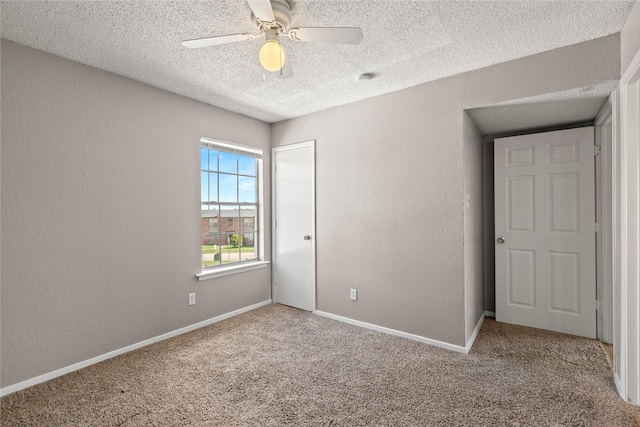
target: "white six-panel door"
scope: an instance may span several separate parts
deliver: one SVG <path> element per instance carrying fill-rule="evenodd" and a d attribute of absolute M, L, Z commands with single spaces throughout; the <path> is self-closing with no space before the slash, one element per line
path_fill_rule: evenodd
<path fill-rule="evenodd" d="M 594 338 L 596 333 L 594 145 L 594 128 L 583 128 L 496 139 L 494 148 L 495 202 L 496 317 L 499 321 Z"/>
<path fill-rule="evenodd" d="M 274 229 L 273 233 L 274 285 L 274 300 L 278 303 L 310 311 L 315 311 L 315 187 L 314 164 L 314 141 L 273 148 L 273 207 Z"/>

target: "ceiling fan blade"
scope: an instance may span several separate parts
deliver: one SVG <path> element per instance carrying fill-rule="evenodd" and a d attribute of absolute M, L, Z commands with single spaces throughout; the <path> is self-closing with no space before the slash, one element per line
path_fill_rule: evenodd
<path fill-rule="evenodd" d="M 294 28 L 290 30 L 289 35 L 294 40 L 308 42 L 321 42 L 345 44 L 359 44 L 363 37 L 363 33 L 361 29 L 356 27 L 332 27 L 328 28 L 316 27 L 309 27 L 305 28 Z"/>
<path fill-rule="evenodd" d="M 276 71 L 275 73 L 279 79 L 284 79 L 292 77 L 294 73 L 293 68 L 291 64 L 291 61 L 285 61 L 284 65 L 283 66 L 280 70 Z"/>
<path fill-rule="evenodd" d="M 235 42 L 250 40 L 256 37 L 252 34 L 248 33 L 242 34 L 236 34 L 219 36 L 200 38 L 198 39 L 186 40 L 182 42 L 182 46 L 189 48 L 199 48 Z"/>
<path fill-rule="evenodd" d="M 262 21 L 269 22 L 275 21 L 275 17 L 273 11 L 270 0 L 247 0 L 248 3 L 253 12 L 254 15 Z"/>

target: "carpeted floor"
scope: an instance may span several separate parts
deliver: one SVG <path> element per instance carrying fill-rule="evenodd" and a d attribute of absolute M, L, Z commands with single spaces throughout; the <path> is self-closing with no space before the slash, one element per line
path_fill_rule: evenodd
<path fill-rule="evenodd" d="M 431 426 L 640 426 L 640 408 L 623 402 L 617 395 L 604 351 L 597 341 L 499 323 L 487 318 L 469 356 L 341 323 L 284 306 L 273 305 L 167 340 L 1 398 L 1 426 Z"/>

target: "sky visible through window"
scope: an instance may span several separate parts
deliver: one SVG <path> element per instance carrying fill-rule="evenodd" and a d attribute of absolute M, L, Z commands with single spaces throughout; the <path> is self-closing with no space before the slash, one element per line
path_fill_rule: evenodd
<path fill-rule="evenodd" d="M 203 203 L 202 209 L 206 209 L 205 203 L 210 202 L 237 203 L 256 203 L 256 159 L 253 157 L 212 150 L 201 146 L 201 199 Z"/>

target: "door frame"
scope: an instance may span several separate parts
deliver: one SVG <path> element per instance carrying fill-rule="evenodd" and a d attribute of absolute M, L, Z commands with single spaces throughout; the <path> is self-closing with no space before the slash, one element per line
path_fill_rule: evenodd
<path fill-rule="evenodd" d="M 612 181 L 614 176 L 612 172 L 613 163 L 612 159 L 613 147 L 615 139 L 615 125 L 613 121 L 613 114 L 614 94 L 611 94 L 594 120 L 595 134 L 595 145 L 601 149 L 595 160 L 600 169 L 600 179 L 596 176 L 595 186 L 596 196 L 596 208 L 600 210 L 596 215 L 596 220 L 600 217 L 599 237 L 596 241 L 596 281 L 598 312 L 597 339 L 607 343 L 613 343 L 613 295 L 612 248 Z M 608 145 L 603 143 L 602 127 L 611 124 L 611 133 Z"/>
<path fill-rule="evenodd" d="M 316 312 L 317 305 L 316 298 L 317 289 L 316 276 L 317 263 L 316 252 L 316 185 L 315 156 L 316 152 L 315 147 L 315 139 L 309 141 L 296 143 L 272 148 L 271 153 L 272 157 L 271 166 L 271 180 L 272 186 L 271 191 L 272 205 L 272 225 L 272 269 L 272 298 L 274 302 L 278 303 L 277 296 L 276 276 L 277 268 L 277 257 L 276 246 L 277 240 L 276 225 L 277 221 L 276 198 L 276 183 L 277 177 L 276 170 L 277 166 L 276 155 L 279 152 L 309 147 L 312 149 L 312 183 L 311 187 L 312 195 L 312 231 L 312 242 L 311 240 L 313 262 L 312 269 L 312 313 Z"/>
<path fill-rule="evenodd" d="M 620 80 L 618 111 L 614 108 L 614 123 L 619 124 L 619 131 L 614 142 L 614 149 L 619 150 L 619 156 L 615 157 L 613 172 L 615 177 L 613 210 L 614 228 L 614 308 L 619 304 L 620 310 L 614 314 L 614 338 L 619 338 L 614 343 L 614 360 L 619 360 L 619 366 L 614 366 L 614 378 L 618 391 L 623 399 L 636 404 L 640 404 L 640 313 L 640 268 L 639 264 L 640 240 L 640 179 L 640 111 L 640 51 L 638 51 Z"/>

